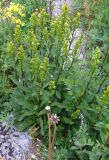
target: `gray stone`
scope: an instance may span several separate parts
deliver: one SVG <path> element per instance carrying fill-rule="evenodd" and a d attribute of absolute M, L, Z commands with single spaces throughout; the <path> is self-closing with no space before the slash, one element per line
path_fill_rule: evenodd
<path fill-rule="evenodd" d="M 6 122 L 2 122 L 4 123 L 0 123 L 0 156 L 5 158 L 5 160 L 27 160 L 27 156 L 28 158 L 31 154 L 31 151 L 30 147 L 32 144 L 32 139 L 27 133 L 19 132 L 16 127 L 11 126 L 13 127 L 9 127 Z"/>

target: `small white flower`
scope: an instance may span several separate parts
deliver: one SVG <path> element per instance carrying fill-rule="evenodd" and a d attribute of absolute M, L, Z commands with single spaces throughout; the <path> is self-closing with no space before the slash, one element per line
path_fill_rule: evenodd
<path fill-rule="evenodd" d="M 32 154 L 31 157 L 33 159 L 37 158 L 36 157 L 36 156 Z"/>
<path fill-rule="evenodd" d="M 56 150 L 56 146 L 54 146 L 55 151 Z"/>
<path fill-rule="evenodd" d="M 21 79 L 19 79 L 19 84 L 21 81 Z"/>
<path fill-rule="evenodd" d="M 51 107 L 50 106 L 46 106 L 45 109 L 48 113 L 49 112 L 51 111 Z"/>
<path fill-rule="evenodd" d="M 53 78 L 53 75 L 51 75 L 51 78 Z"/>

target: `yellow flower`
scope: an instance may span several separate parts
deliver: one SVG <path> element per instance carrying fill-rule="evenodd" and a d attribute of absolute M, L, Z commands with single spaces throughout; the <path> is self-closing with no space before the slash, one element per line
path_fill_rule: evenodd
<path fill-rule="evenodd" d="M 55 85 L 55 81 L 51 80 L 49 83 L 49 89 L 52 93 L 55 89 L 57 87 Z"/>
<path fill-rule="evenodd" d="M 22 18 L 23 17 L 25 16 L 24 11 L 24 6 L 20 5 L 22 4 L 16 3 L 11 2 L 9 6 L 4 8 L 0 10 L 2 14 L 2 18 L 5 19 L 9 19 L 11 23 L 22 26 L 24 25 L 24 21 L 23 23 Z"/>
<path fill-rule="evenodd" d="M 109 93 L 109 86 L 107 86 L 107 90 Z"/>
<path fill-rule="evenodd" d="M 14 41 L 17 43 L 21 42 L 22 36 L 22 31 L 20 26 L 18 24 L 14 29 L 14 35 L 13 33 L 14 39 Z"/>
<path fill-rule="evenodd" d="M 73 19 L 73 29 L 75 30 L 79 27 L 80 23 L 80 14 L 79 11 Z"/>
<path fill-rule="evenodd" d="M 13 54 L 15 51 L 15 46 L 13 42 L 11 40 L 7 45 L 7 50 L 8 54 Z"/>
<path fill-rule="evenodd" d="M 104 90 L 104 95 L 109 95 L 109 87 L 108 85 L 105 91 Z"/>
<path fill-rule="evenodd" d="M 79 116 L 80 112 L 80 109 L 77 109 L 77 110 L 73 112 L 71 116 L 73 118 L 71 119 L 75 119 Z"/>
<path fill-rule="evenodd" d="M 101 107 L 100 106 L 96 106 L 96 110 L 99 111 L 101 110 Z"/>
<path fill-rule="evenodd" d="M 22 21 L 20 20 L 22 19 L 17 19 L 16 17 L 12 17 L 11 20 L 12 23 L 15 24 L 19 25 L 20 26 L 24 26 L 26 24 Z"/>
<path fill-rule="evenodd" d="M 39 45 L 39 43 L 37 39 L 37 37 L 34 32 L 35 31 L 31 30 L 28 32 L 28 40 L 31 51 L 34 51 L 32 52 L 36 53 L 38 45 Z"/>
<path fill-rule="evenodd" d="M 18 59 L 22 61 L 24 59 L 25 55 L 25 51 L 22 45 L 20 45 L 18 49 Z"/>
<path fill-rule="evenodd" d="M 16 13 L 20 16 L 23 17 L 25 16 L 24 12 L 23 14 L 24 6 L 20 5 L 22 4 L 16 3 L 18 4 L 11 2 L 9 7 L 7 8 L 6 9 L 7 12 L 4 14 L 11 13 L 13 14 Z"/>
<path fill-rule="evenodd" d="M 109 101 L 109 84 L 106 89 L 103 94 L 103 95 L 100 99 L 102 105 L 107 105 Z"/>
<path fill-rule="evenodd" d="M 109 130 L 109 122 L 105 127 Z"/>

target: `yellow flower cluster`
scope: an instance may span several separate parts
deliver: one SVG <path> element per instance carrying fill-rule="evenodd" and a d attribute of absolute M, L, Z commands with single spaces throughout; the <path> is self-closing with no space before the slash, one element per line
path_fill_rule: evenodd
<path fill-rule="evenodd" d="M 55 81 L 51 80 L 49 83 L 49 91 L 50 89 L 51 93 L 55 93 L 54 92 L 56 88 L 55 83 Z"/>
<path fill-rule="evenodd" d="M 96 49 L 95 49 L 93 54 L 92 57 L 92 64 L 91 64 L 93 68 L 96 68 L 98 64 L 99 66 L 100 62 L 100 57 L 102 56 L 102 52 L 101 51 L 97 46 Z"/>
<path fill-rule="evenodd" d="M 32 13 L 32 14 L 30 18 L 30 20 L 32 27 L 35 27 L 40 25 L 39 21 L 38 14 L 39 13 L 36 12 Z"/>
<path fill-rule="evenodd" d="M 81 35 L 76 42 L 74 46 L 73 52 L 74 56 L 74 58 L 77 54 L 81 45 L 83 37 L 82 33 Z"/>
<path fill-rule="evenodd" d="M 14 35 L 13 33 L 14 40 L 16 43 L 20 43 L 21 41 L 22 35 L 22 31 L 20 26 L 16 26 L 14 30 Z"/>
<path fill-rule="evenodd" d="M 56 18 L 58 19 L 52 19 L 51 24 L 50 22 L 51 32 L 50 34 L 56 36 L 58 39 L 60 44 L 66 41 L 66 45 L 68 40 L 69 42 L 70 36 L 70 22 L 69 13 L 69 9 L 67 5 L 65 5 L 62 7 L 62 11 L 61 14 Z"/>
<path fill-rule="evenodd" d="M 24 11 L 24 6 L 20 5 L 22 4 L 16 3 L 11 2 L 9 6 L 1 9 L 2 10 L 0 10 L 2 14 L 2 18 L 7 20 L 8 18 L 11 22 L 11 23 L 22 26 L 24 26 L 24 22 L 20 19 L 25 16 Z"/>
<path fill-rule="evenodd" d="M 73 120 L 74 119 L 78 118 L 78 117 L 80 113 L 80 109 L 77 109 L 77 110 L 73 112 L 71 116 Z"/>
<path fill-rule="evenodd" d="M 15 52 L 15 46 L 13 42 L 11 41 L 7 43 L 7 53 L 13 55 Z"/>
<path fill-rule="evenodd" d="M 40 64 L 40 58 L 39 57 L 35 57 L 31 59 L 30 62 L 30 70 L 33 74 L 34 73 L 36 72 L 36 74 L 39 70 Z"/>
<path fill-rule="evenodd" d="M 109 84 L 104 92 L 102 98 L 101 96 L 101 101 L 102 105 L 107 105 L 107 104 L 109 101 Z"/>
<path fill-rule="evenodd" d="M 109 123 L 104 126 L 109 130 Z"/>
<path fill-rule="evenodd" d="M 67 41 L 66 39 L 65 41 L 62 48 L 63 52 L 63 56 L 67 57 L 69 52 L 68 50 L 69 48 L 68 49 L 69 43 L 68 39 Z"/>
<path fill-rule="evenodd" d="M 25 51 L 23 46 L 21 44 L 18 49 L 18 57 L 19 61 L 22 61 L 24 59 L 25 55 Z"/>
<path fill-rule="evenodd" d="M 49 71 L 49 59 L 50 58 L 46 57 L 45 56 L 44 61 L 45 62 L 41 63 L 40 68 L 40 78 L 42 82 L 46 77 Z"/>
<path fill-rule="evenodd" d="M 30 21 L 32 25 L 33 26 L 39 29 L 39 27 L 41 27 L 45 26 L 48 20 L 49 15 L 48 14 L 45 9 L 42 9 L 42 11 L 41 9 L 39 13 L 37 10 L 31 15 L 30 20 Z"/>
<path fill-rule="evenodd" d="M 73 19 L 73 29 L 75 30 L 79 27 L 80 23 L 80 19 L 81 13 L 80 15 L 79 11 Z"/>
<path fill-rule="evenodd" d="M 28 38 L 29 46 L 32 52 L 35 53 L 37 52 L 37 48 L 39 44 L 39 43 L 35 34 L 33 30 L 30 30 L 28 33 Z"/>
<path fill-rule="evenodd" d="M 109 84 L 104 92 L 105 95 L 109 95 Z"/>

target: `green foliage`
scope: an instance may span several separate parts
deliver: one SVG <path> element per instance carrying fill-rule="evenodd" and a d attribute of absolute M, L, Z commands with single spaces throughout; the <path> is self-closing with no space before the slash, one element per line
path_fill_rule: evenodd
<path fill-rule="evenodd" d="M 65 148 L 54 148 L 54 154 L 53 159 L 58 160 L 62 160 L 60 159 L 66 160 L 67 158 L 67 149 Z M 41 153 L 42 157 L 45 157 L 42 159 L 47 160 L 47 149 L 45 148 L 44 150 L 44 146 L 41 150 Z"/>
<path fill-rule="evenodd" d="M 83 126 L 83 130 L 81 130 L 82 125 L 80 128 L 79 135 L 77 133 L 76 138 L 76 142 L 73 138 L 72 157 L 75 155 L 75 160 L 77 156 L 78 157 L 77 159 L 92 160 L 97 159 L 101 159 L 105 160 L 109 159 L 108 150 L 108 117 L 109 101 L 108 96 L 109 74 L 108 76 L 109 70 L 108 65 L 109 61 L 108 56 L 109 58 L 109 24 L 108 20 L 109 10 L 105 7 L 109 5 L 109 1 L 107 0 L 106 1 L 100 0 L 96 1 L 88 0 L 77 0 L 76 3 L 78 9 L 81 10 L 82 15 L 81 22 L 81 26 L 87 31 L 85 32 L 87 41 L 86 45 L 86 49 L 87 53 L 89 52 L 92 56 L 92 66 L 93 70 L 91 75 L 90 76 L 91 79 L 88 84 L 90 84 L 87 88 L 90 95 L 88 98 L 90 102 L 86 103 L 86 97 L 85 99 L 80 106 L 82 105 L 82 109 L 86 109 L 83 112 L 85 116 L 84 119 L 85 120 L 83 124 L 85 125 L 85 122 L 87 122 L 88 118 L 91 123 L 88 123 L 87 127 Z M 93 80 L 93 71 L 96 70 L 95 83 Z M 91 54 L 93 48 L 96 48 L 96 52 L 95 54 Z M 95 47 L 98 45 L 101 51 L 100 52 L 98 48 Z M 97 86 L 98 84 L 98 88 L 96 92 L 96 86 Z M 93 89 L 93 93 L 89 92 Z M 91 101 L 90 97 L 91 97 L 94 96 Z M 88 140 L 91 144 L 89 145 Z M 90 57 L 90 55 L 85 57 Z M 99 68 L 97 69 L 98 64 Z M 104 89 L 104 93 L 102 93 L 103 91 Z M 85 119 L 87 116 L 87 120 Z"/>
<path fill-rule="evenodd" d="M 93 18 L 92 19 L 90 23 L 91 33 L 91 37 L 93 48 L 95 45 L 99 45 L 102 49 L 102 50 L 106 52 L 108 48 L 108 44 L 109 38 L 108 40 L 109 32 L 109 18 L 108 20 L 109 10 L 107 8 L 108 4 L 109 6 L 109 1 L 107 0 L 105 0 L 105 2 L 102 0 L 99 1 L 94 3 L 94 5 L 91 1 L 90 3 L 91 7 L 91 13 Z"/>
<path fill-rule="evenodd" d="M 81 22 L 82 26 L 86 28 L 84 29 L 87 29 L 88 33 L 89 47 L 91 50 L 94 47 L 98 46 L 105 52 L 107 52 L 108 48 L 108 44 L 109 38 L 108 40 L 109 34 L 109 18 L 108 20 L 109 10 L 107 8 L 108 4 L 109 6 L 109 1 L 107 0 L 94 0 L 96 1 L 90 0 L 76 0 L 77 9 L 78 8 L 80 9 L 82 13 L 82 17 Z"/>
<path fill-rule="evenodd" d="M 25 11 L 25 7 L 19 4 L 14 3 L 10 3 L 6 10 L 5 8 L 1 9 L 1 18 L 3 21 L 1 27 L 1 29 L 3 24 L 5 27 L 3 34 L 7 34 L 4 41 L 3 46 L 1 43 L 2 53 L 1 51 L 2 66 L 3 70 L 1 72 L 2 78 L 5 78 L 5 84 L 1 86 L 5 93 L 6 90 L 10 91 L 10 96 L 7 100 L 5 108 L 14 113 L 16 120 L 16 122 L 21 130 L 23 130 L 34 124 L 41 127 L 40 131 L 43 136 L 44 132 L 47 127 L 45 117 L 45 113 L 44 109 L 46 105 L 50 105 L 54 112 L 58 113 L 60 116 L 63 111 L 62 124 L 69 124 L 69 118 L 72 125 L 72 113 L 69 112 L 72 111 L 72 107 L 68 112 L 67 110 L 67 106 L 72 106 L 72 94 L 69 90 L 69 84 L 71 80 L 73 75 L 68 71 L 72 69 L 72 65 L 71 59 L 77 60 L 78 49 L 81 44 L 81 37 L 76 43 L 74 49 L 75 54 L 70 56 L 69 55 L 69 51 L 70 33 L 73 29 L 73 32 L 79 24 L 79 14 L 76 15 L 73 21 L 75 21 L 76 27 L 73 28 L 68 8 L 67 5 L 63 7 L 61 15 L 56 19 L 48 14 L 45 9 L 41 9 L 40 12 L 37 10 L 31 14 L 28 22 L 25 21 L 25 17 L 26 15 Z"/>
<path fill-rule="evenodd" d="M 88 130 L 88 126 L 84 124 L 85 125 L 81 126 L 79 130 L 73 139 L 74 144 L 71 148 L 71 149 L 74 153 L 75 150 L 76 155 L 75 160 L 78 157 L 79 160 L 83 160 L 81 159 L 88 160 L 92 160 L 96 159 L 97 160 L 101 159 L 106 160 L 109 158 L 108 152 L 108 148 L 104 145 L 104 142 L 102 142 L 100 143 L 97 139 L 96 142 L 92 136 L 91 138 L 89 134 L 91 133 Z"/>
<path fill-rule="evenodd" d="M 11 3 L 7 6 L 3 5 L 0 10 L 0 21 L 1 19 L 0 28 L 0 109 L 4 114 L 11 113 L 15 116 L 15 123 L 21 130 L 25 130 L 31 127 L 39 128 L 39 134 L 46 139 L 47 123 L 45 108 L 48 104 L 52 108 L 52 112 L 58 114 L 60 117 L 60 123 L 57 130 L 57 139 L 55 144 L 57 148 L 64 146 L 63 148 L 71 148 L 67 156 L 69 160 L 70 158 L 86 160 L 100 159 L 100 157 L 105 160 L 108 156 L 109 118 L 108 119 L 109 111 L 109 66 L 108 68 L 109 58 L 108 42 L 107 35 L 103 40 L 100 36 L 100 42 L 99 44 L 95 37 L 93 43 L 89 49 L 86 54 L 87 59 L 79 59 L 79 49 L 82 43 L 83 36 L 81 35 L 77 40 L 72 51 L 69 53 L 72 41 L 74 37 L 75 30 L 80 26 L 80 13 L 76 13 L 74 18 L 71 17 L 67 5 L 63 6 L 61 13 L 57 18 L 51 17 L 46 11 L 45 5 L 44 1 L 35 1 L 30 5 L 31 1 L 25 1 L 21 2 L 15 1 L 18 3 Z M 102 26 L 95 25 L 95 21 L 99 22 L 99 18 L 97 15 L 97 19 L 91 19 L 91 24 L 99 31 L 105 31 L 97 28 Z M 58 159 L 63 159 L 63 154 L 56 158 Z M 97 34 L 93 33 L 96 37 L 101 35 L 98 32 Z M 106 29 L 106 34 L 108 34 L 108 28 L 105 24 Z M 98 7 L 94 2 L 94 8 Z M 101 19 L 105 23 L 102 14 Z M 67 150 L 62 148 L 63 152 Z M 37 2 L 37 5 L 33 4 Z M 68 141 L 72 139 L 72 142 Z M 103 10 L 107 13 L 105 9 Z"/>

